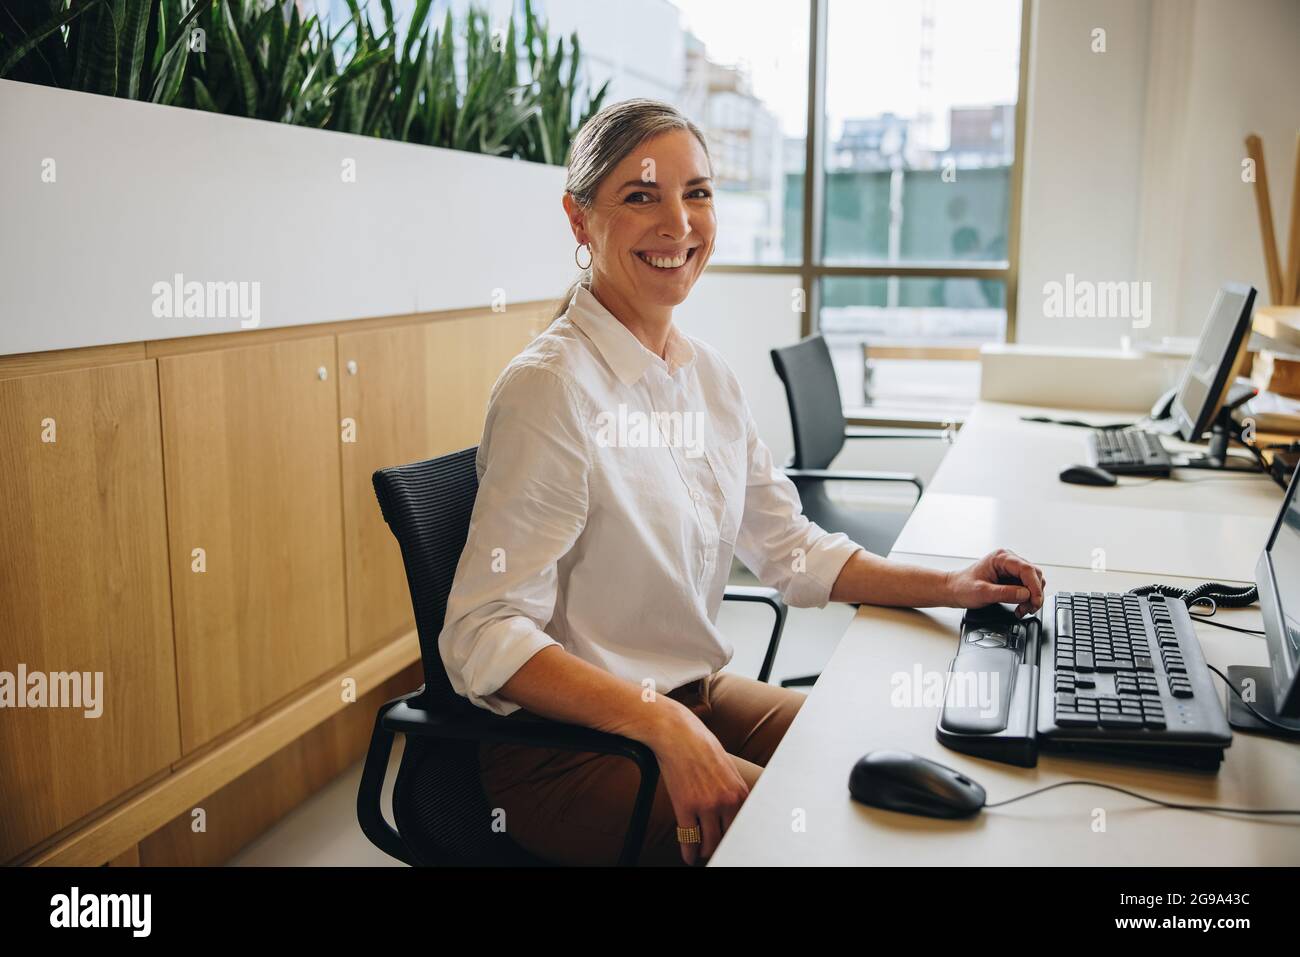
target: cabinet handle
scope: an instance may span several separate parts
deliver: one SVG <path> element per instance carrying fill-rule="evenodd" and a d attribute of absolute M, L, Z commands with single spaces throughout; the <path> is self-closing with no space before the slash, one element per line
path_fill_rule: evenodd
<path fill-rule="evenodd" d="M 348 360 L 346 364 L 346 369 L 350 375 L 357 375 L 358 366 L 356 360 Z"/>
<path fill-rule="evenodd" d="M 328 378 L 328 372 L 326 366 L 320 366 L 317 371 L 317 375 L 319 380 L 324 381 Z"/>

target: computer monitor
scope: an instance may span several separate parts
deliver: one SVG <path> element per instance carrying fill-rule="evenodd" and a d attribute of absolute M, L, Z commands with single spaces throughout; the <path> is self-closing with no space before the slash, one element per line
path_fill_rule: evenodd
<path fill-rule="evenodd" d="M 1256 290 L 1247 284 L 1225 283 L 1217 294 L 1201 334 L 1196 351 L 1185 371 L 1172 407 L 1172 414 L 1180 435 L 1185 441 L 1196 442 L 1213 423 L 1235 378 L 1244 354 L 1243 347 L 1249 330 Z"/>
<path fill-rule="evenodd" d="M 1256 567 L 1256 579 L 1270 663 L 1268 668 L 1237 666 L 1228 668 L 1228 679 L 1244 694 L 1248 690 L 1254 693 L 1253 707 L 1259 712 L 1300 732 L 1300 681 L 1296 678 L 1300 659 L 1300 499 L 1297 495 L 1300 473 L 1298 469 L 1290 483 L 1276 522 Z M 1234 727 L 1268 730 L 1244 709 L 1232 694 L 1228 696 L 1232 706 L 1230 720 Z"/>

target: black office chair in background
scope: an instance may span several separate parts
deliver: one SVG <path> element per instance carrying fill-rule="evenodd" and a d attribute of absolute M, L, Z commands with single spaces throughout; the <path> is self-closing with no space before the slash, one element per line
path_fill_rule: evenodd
<path fill-rule="evenodd" d="M 924 489 L 921 479 L 912 473 L 829 469 L 831 463 L 844 447 L 846 439 L 942 439 L 942 434 L 928 430 L 850 431 L 843 414 L 840 391 L 830 352 L 822 335 L 812 335 L 791 346 L 771 350 L 772 363 L 785 388 L 791 420 L 794 452 L 783 471 L 797 487 L 805 516 L 825 530 L 844 533 L 871 552 L 886 557 L 910 515 L 909 511 L 876 511 L 847 507 L 831 499 L 826 489 L 827 481 L 841 481 L 909 483 L 915 486 L 917 499 Z M 808 686 L 816 682 L 817 674 L 781 680 L 782 687 Z"/>
<path fill-rule="evenodd" d="M 358 822 L 369 840 L 386 853 L 411 865 L 523 866 L 548 864 L 516 845 L 505 832 L 494 831 L 492 808 L 480 782 L 478 743 L 489 741 L 622 756 L 638 764 L 641 776 L 618 864 L 635 865 L 643 843 L 660 770 L 652 750 L 635 740 L 574 725 L 539 719 L 505 718 L 471 704 L 451 688 L 437 645 L 458 561 L 465 544 L 478 485 L 474 447 L 427 461 L 375 471 L 372 481 L 385 519 L 400 545 L 415 615 L 426 683 L 419 690 L 387 702 L 380 708 L 363 770 L 357 804 Z M 776 618 L 758 680 L 769 678 L 785 622 L 787 607 L 773 588 L 729 586 L 725 599 L 767 604 Z M 406 741 L 392 795 L 395 830 L 382 816 L 381 795 L 394 736 L 405 733 Z"/>

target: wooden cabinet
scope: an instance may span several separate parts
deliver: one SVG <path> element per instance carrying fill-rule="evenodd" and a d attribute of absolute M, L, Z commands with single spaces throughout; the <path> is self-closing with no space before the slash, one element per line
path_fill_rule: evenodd
<path fill-rule="evenodd" d="M 9 698 L 0 712 L 0 861 L 4 861 L 164 769 L 180 755 L 168 574 L 157 378 L 154 361 L 136 361 L 93 368 L 0 380 L 0 670 L 9 694 L 22 693 L 26 705 L 40 683 L 46 686 L 45 707 L 20 707 Z M 89 692 L 81 707 L 53 707 L 56 689 L 59 705 L 71 701 L 71 692 Z M 26 687 L 14 687 L 21 672 L 27 676 Z M 81 674 L 78 682 L 56 675 Z"/>
<path fill-rule="evenodd" d="M 338 335 L 340 416 L 345 423 L 352 421 L 354 441 L 342 442 L 342 465 L 350 654 L 360 654 L 415 627 L 399 546 L 382 519 L 370 480 L 375 469 L 426 459 L 479 443 L 490 389 L 502 369 L 530 340 L 534 326 L 534 315 L 513 313 L 480 315 Z"/>
<path fill-rule="evenodd" d="M 335 341 L 332 335 L 167 357 L 158 359 L 182 744 L 187 753 L 248 718 L 341 662 L 347 653 Z"/>
<path fill-rule="evenodd" d="M 484 310 L 424 321 L 365 322 L 365 329 L 260 332 L 0 358 L 0 696 L 0 801 L 0 861 L 40 859 L 98 863 L 140 843 L 141 822 L 157 806 L 174 818 L 195 777 L 220 780 L 236 727 L 271 737 L 293 717 L 267 718 L 267 709 L 300 693 L 351 657 L 360 675 L 395 657 L 410 665 L 411 647 L 397 640 L 414 626 L 399 549 L 381 517 L 371 486 L 372 471 L 478 444 L 491 387 L 506 364 L 550 318 L 541 302 L 498 313 Z M 14 707 L 18 678 L 88 672 L 92 697 L 102 673 L 101 697 L 84 708 Z M 184 759 L 202 748 L 220 767 Z M 75 686 L 60 676 L 59 693 Z"/>

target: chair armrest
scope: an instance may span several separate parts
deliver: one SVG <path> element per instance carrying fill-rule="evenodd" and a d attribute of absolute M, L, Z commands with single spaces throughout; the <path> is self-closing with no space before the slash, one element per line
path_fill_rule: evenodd
<path fill-rule="evenodd" d="M 822 481 L 861 481 L 906 482 L 914 485 L 918 491 L 918 497 L 924 490 L 922 482 L 919 477 L 911 473 L 875 471 L 815 469 L 799 469 L 786 467 L 784 471 L 785 475 L 793 480 L 800 479 Z"/>
<path fill-rule="evenodd" d="M 644 768 L 657 769 L 657 762 L 651 749 L 639 741 L 577 725 L 543 719 L 506 717 L 475 707 L 481 714 L 466 713 L 463 717 L 439 715 L 409 706 L 402 698 L 383 716 L 383 724 L 387 730 L 418 736 L 453 739 L 471 739 L 540 747 L 552 747 L 571 751 L 624 755 Z"/>
<path fill-rule="evenodd" d="M 398 859 L 414 864 L 399 835 L 382 817 L 379 800 L 393 736 L 398 733 L 422 737 L 493 742 L 555 748 L 570 751 L 619 755 L 634 761 L 640 772 L 640 782 L 619 864 L 635 865 L 648 828 L 649 816 L 660 773 L 653 750 L 639 741 L 581 726 L 534 718 L 507 718 L 476 707 L 459 716 L 436 715 L 407 703 L 418 691 L 386 703 L 379 711 L 358 797 L 358 817 L 364 833 L 376 845 Z"/>
<path fill-rule="evenodd" d="M 900 428 L 889 432 L 871 431 L 850 431 L 846 429 L 844 439 L 910 439 L 943 440 L 945 436 L 945 430 Z"/>
<path fill-rule="evenodd" d="M 414 867 L 419 865 L 397 831 L 383 818 L 381 804 L 381 797 L 394 735 L 383 727 L 384 718 L 391 709 L 411 698 L 424 693 L 422 688 L 388 702 L 379 709 L 365 761 L 357 798 L 357 818 L 363 833 L 373 844 L 392 857 Z"/>
<path fill-rule="evenodd" d="M 769 681 L 771 672 L 785 625 L 788 609 L 779 592 L 773 588 L 758 586 L 727 586 L 722 599 L 734 601 L 766 604 L 773 610 L 775 618 L 766 653 L 757 679 L 765 683 Z"/>

